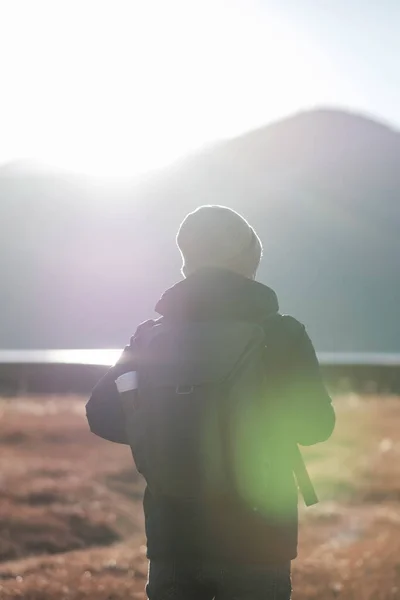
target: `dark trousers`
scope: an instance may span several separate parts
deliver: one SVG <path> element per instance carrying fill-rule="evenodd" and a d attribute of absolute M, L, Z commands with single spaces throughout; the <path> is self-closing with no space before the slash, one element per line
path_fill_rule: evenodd
<path fill-rule="evenodd" d="M 192 562 L 186 562 L 178 560 L 151 560 L 149 570 L 149 579 L 146 589 L 149 600 L 291 600 L 291 586 L 290 563 L 277 567 L 272 567 L 249 565 L 221 565 L 213 563 Z"/>

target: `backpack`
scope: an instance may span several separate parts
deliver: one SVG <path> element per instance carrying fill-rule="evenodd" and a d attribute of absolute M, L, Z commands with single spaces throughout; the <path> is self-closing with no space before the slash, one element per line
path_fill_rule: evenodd
<path fill-rule="evenodd" d="M 271 403 L 267 393 L 268 385 L 266 368 L 268 336 L 267 322 L 261 324 L 242 321 L 189 321 L 175 322 L 164 319 L 146 324 L 133 339 L 133 358 L 134 372 L 121 377 L 126 379 L 130 377 L 131 385 L 120 387 L 126 419 L 128 437 L 137 468 L 143 475 L 149 488 L 154 494 L 181 501 L 214 500 L 225 498 L 242 498 L 256 506 L 271 492 L 271 482 L 268 476 L 271 458 L 276 450 L 270 445 L 269 427 L 273 427 L 270 417 Z M 297 449 L 295 459 L 301 472 L 300 483 L 306 482 L 309 504 L 315 503 L 312 487 Z M 281 316 L 275 315 L 273 321 Z"/>

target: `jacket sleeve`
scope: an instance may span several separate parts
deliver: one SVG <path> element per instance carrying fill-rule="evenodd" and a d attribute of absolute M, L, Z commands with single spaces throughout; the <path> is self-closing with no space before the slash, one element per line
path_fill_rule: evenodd
<path fill-rule="evenodd" d="M 111 368 L 97 384 L 94 388 L 86 405 L 86 414 L 90 429 L 95 434 L 107 440 L 118 443 L 125 444 L 129 444 L 126 428 L 126 421 L 121 399 L 115 381 L 121 375 L 135 368 L 139 349 L 139 337 L 142 331 L 152 327 L 156 321 L 148 320 L 141 324 L 137 329 L 135 335 L 131 337 L 129 345 L 125 348 L 116 364 Z"/>
<path fill-rule="evenodd" d="M 327 440 L 333 432 L 335 424 L 335 414 L 330 397 L 323 382 L 317 357 L 312 343 L 303 325 L 295 321 L 298 331 L 292 349 L 290 364 L 287 381 L 289 426 L 291 430 L 291 434 L 297 443 L 304 446 L 311 445 Z"/>
<path fill-rule="evenodd" d="M 115 381 L 118 377 L 129 369 L 126 359 L 129 352 L 129 347 L 126 347 L 120 359 L 103 377 L 94 388 L 86 405 L 86 415 L 90 429 L 95 434 L 107 440 L 118 443 L 128 444 L 127 434 L 125 430 L 125 419 L 121 401 Z"/>

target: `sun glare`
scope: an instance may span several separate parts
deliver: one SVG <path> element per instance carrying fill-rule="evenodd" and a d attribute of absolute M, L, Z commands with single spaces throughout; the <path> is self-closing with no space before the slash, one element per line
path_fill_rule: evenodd
<path fill-rule="evenodd" d="M 163 146 L 160 139 L 154 146 L 148 147 L 145 134 L 142 138 L 137 138 L 135 146 L 122 136 L 112 144 L 114 152 L 110 153 L 104 148 L 89 144 L 85 148 L 84 152 L 77 152 L 73 146 L 57 152 L 55 151 L 50 155 L 43 154 L 40 158 L 40 162 L 52 168 L 65 170 L 98 178 L 122 178 L 132 176 L 162 167 L 172 162 L 188 150 L 190 139 L 184 147 L 176 147 L 166 139 Z"/>
<path fill-rule="evenodd" d="M 18 98 L 2 110 L 9 118 L 2 132 L 2 143 L 8 142 L 13 153 L 41 160 L 52 166 L 99 176 L 116 177 L 135 174 L 167 164 L 185 153 L 216 139 L 228 137 L 293 111 L 293 101 L 300 107 L 313 95 L 319 71 L 316 54 L 294 30 L 253 0 L 240 1 L 208 0 L 196 4 L 175 0 L 122 1 L 113 3 L 71 1 L 64 4 L 39 0 L 8 4 L 7 20 L 0 24 L 0 52 L 12 58 L 4 77 L 14 85 L 12 98 Z M 18 39 L 12 35 L 13 22 L 20 32 Z M 19 20 L 23 3 L 25 19 Z"/>

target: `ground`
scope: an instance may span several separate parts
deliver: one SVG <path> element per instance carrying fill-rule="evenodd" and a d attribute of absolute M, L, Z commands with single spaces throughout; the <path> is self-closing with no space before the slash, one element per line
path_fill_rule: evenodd
<path fill-rule="evenodd" d="M 0 599 L 16 598 L 28 600 L 125 600 L 129 598 L 143 599 L 147 566 L 141 509 L 142 482 L 135 472 L 129 449 L 103 441 L 89 433 L 84 416 L 84 400 L 72 397 L 55 398 L 4 399 L 0 404 Z M 304 454 L 321 501 L 319 505 L 306 509 L 301 506 L 299 558 L 293 564 L 293 600 L 386 600 L 400 598 L 400 444 L 397 433 L 400 421 L 400 399 L 392 397 L 360 397 L 351 395 L 334 399 L 338 419 L 336 431 L 329 442 L 305 449 Z"/>

